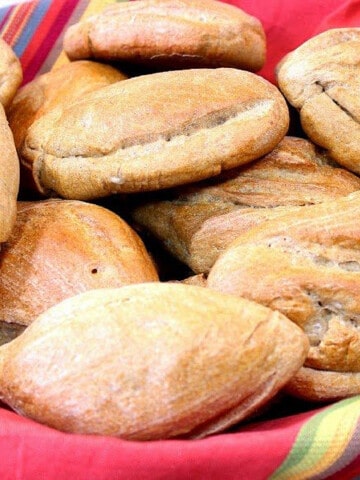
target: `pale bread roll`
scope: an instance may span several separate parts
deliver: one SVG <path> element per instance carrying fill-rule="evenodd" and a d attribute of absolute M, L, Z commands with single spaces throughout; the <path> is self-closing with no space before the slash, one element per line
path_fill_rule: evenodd
<path fill-rule="evenodd" d="M 359 124 L 360 114 L 360 103 L 359 99 L 360 87 L 360 28 L 337 28 L 328 30 L 310 39 L 296 49 L 285 56 L 277 67 L 277 81 L 281 90 L 290 103 L 299 110 L 302 127 L 310 139 L 326 149 L 331 157 L 343 166 L 356 173 L 360 173 L 360 128 Z"/>
<path fill-rule="evenodd" d="M 84 60 L 67 64 L 43 74 L 39 75 L 33 80 L 20 88 L 17 92 L 7 111 L 8 118 L 10 127 L 13 133 L 16 147 L 18 151 L 21 151 L 27 130 L 34 121 L 57 106 L 62 105 L 67 105 L 76 99 L 81 97 L 85 94 L 116 82 L 128 78 L 118 70 L 108 65 L 105 65 L 98 62 Z"/>
<path fill-rule="evenodd" d="M 295 324 L 279 313 L 252 302 L 220 294 L 201 287 L 157 282 L 127 286 L 117 289 L 93 290 L 68 299 L 45 312 L 16 339 L 0 348 L 0 398 L 17 412 L 54 428 L 75 433 L 109 435 L 131 440 L 150 440 L 179 437 L 201 437 L 223 430 L 246 417 L 276 394 L 301 366 L 309 346 L 306 336 Z"/>
<path fill-rule="evenodd" d="M 0 102 L 3 106 L 5 110 L 12 100 L 21 84 L 23 79 L 23 73 L 21 64 L 18 57 L 8 43 L 0 37 Z"/>
<path fill-rule="evenodd" d="M 68 198 L 85 199 L 107 196 L 111 194 L 137 192 L 161 189 L 210 177 L 230 168 L 246 163 L 271 151 L 284 136 L 288 127 L 289 115 L 285 100 L 275 86 L 253 73 L 232 69 L 194 69 L 145 75 L 122 81 L 86 95 L 67 106 L 56 108 L 35 122 L 28 131 L 22 155 L 29 167 L 40 191 Z"/>
<path fill-rule="evenodd" d="M 207 288 L 250 299 L 280 311 L 304 330 L 310 341 L 310 349 L 304 365 L 312 369 L 336 373 L 340 383 L 342 373 L 348 384 L 352 375 L 359 394 L 360 352 L 360 231 L 356 219 L 360 212 L 360 191 L 334 201 L 300 208 L 297 215 L 286 214 L 252 229 L 236 239 L 214 264 L 207 279 Z M 339 395 L 331 391 L 331 382 L 327 393 L 328 398 Z M 354 394 L 354 387 L 347 394 Z"/>
<path fill-rule="evenodd" d="M 19 181 L 20 172 L 19 161 L 16 150 L 12 133 L 8 125 L 7 119 L 2 105 L 0 103 L 0 141 L 1 145 L 0 168 L 0 244 L 8 239 L 14 226 L 16 219 L 16 204 L 19 188 Z"/>
<path fill-rule="evenodd" d="M 37 76 L 34 80 L 19 88 L 13 100 L 7 109 L 7 115 L 10 127 L 13 133 L 16 148 L 20 157 L 21 174 L 20 178 L 21 182 L 20 189 L 23 197 L 27 198 L 37 190 L 30 167 L 21 159 L 21 152 L 28 129 L 36 120 L 59 105 L 67 105 L 87 93 L 127 78 L 124 74 L 111 66 L 91 61 L 79 61 L 70 63 L 43 74 Z"/>
<path fill-rule="evenodd" d="M 259 20 L 236 7 L 219 1 L 209 0 L 139 0 L 135 2 L 116 3 L 107 7 L 101 12 L 69 27 L 64 36 L 64 50 L 71 59 L 93 58 L 106 60 L 128 62 L 165 70 L 194 67 L 232 67 L 254 71 L 260 70 L 265 61 L 266 47 L 264 30 Z"/>

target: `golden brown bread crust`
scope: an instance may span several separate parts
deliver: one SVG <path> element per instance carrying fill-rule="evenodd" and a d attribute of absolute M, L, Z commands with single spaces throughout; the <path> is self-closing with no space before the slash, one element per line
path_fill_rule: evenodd
<path fill-rule="evenodd" d="M 35 120 L 60 104 L 66 105 L 87 93 L 127 78 L 123 73 L 109 65 L 105 65 L 97 62 L 84 60 L 67 64 L 39 76 L 19 89 L 16 94 L 12 102 L 7 110 L 7 114 L 10 127 L 13 133 L 16 147 L 20 152 L 27 131 L 30 126 Z"/>
<path fill-rule="evenodd" d="M 10 127 L 13 133 L 16 147 L 21 159 L 21 152 L 26 135 L 29 128 L 35 120 L 60 105 L 67 105 L 76 99 L 81 97 L 85 94 L 124 79 L 127 77 L 116 69 L 108 65 L 101 64 L 97 62 L 84 60 L 70 63 L 39 76 L 19 89 L 7 110 L 7 115 Z M 21 161 L 21 187 L 22 191 L 28 190 L 33 191 L 37 190 L 29 170 L 29 166 Z"/>
<path fill-rule="evenodd" d="M 9 127 L 4 110 L 0 103 L 0 142 L 1 146 L 0 169 L 0 244 L 8 239 L 16 220 L 16 203 L 19 187 L 19 160 L 15 148 L 13 136 Z"/>
<path fill-rule="evenodd" d="M 23 71 L 19 60 L 12 48 L 0 37 L 0 102 L 3 106 L 5 110 L 12 100 L 23 79 Z"/>
<path fill-rule="evenodd" d="M 322 202 L 343 196 L 360 189 L 360 179 L 346 170 L 337 167 L 308 140 L 292 137 L 285 137 L 275 149 L 263 158 L 237 169 L 233 169 L 207 181 L 172 190 L 160 200 L 145 201 L 134 207 L 131 213 L 135 221 L 154 235 L 174 255 L 189 266 L 195 272 L 208 272 L 218 256 L 236 237 L 259 223 L 282 214 L 289 209 L 296 213 L 298 206 Z"/>
<path fill-rule="evenodd" d="M 262 225 L 254 228 L 234 241 L 228 249 L 218 259 L 209 273 L 207 284 L 209 288 L 251 299 L 283 313 L 302 328 L 310 339 L 310 350 L 304 366 L 321 370 L 343 372 L 360 372 L 360 359 L 359 355 L 360 343 L 360 257 L 359 253 L 360 235 L 358 224 L 355 220 L 360 212 L 360 191 L 334 201 L 300 208 L 296 216 L 285 214 L 277 219 L 266 222 Z"/>
<path fill-rule="evenodd" d="M 200 437 L 220 431 L 241 420 L 277 393 L 303 363 L 308 347 L 306 335 L 285 317 L 260 305 L 195 286 L 157 282 L 123 287 L 119 289 L 93 290 L 68 299 L 45 312 L 16 339 L 0 348 L 0 398 L 16 411 L 37 421 L 68 432 L 109 435 L 135 440 L 144 440 L 179 437 Z"/>
<path fill-rule="evenodd" d="M 360 390 L 360 372 L 341 372 L 318 370 L 307 367 L 302 367 L 290 380 L 284 389 L 288 394 L 307 401 L 320 402 L 336 401 L 341 399 L 359 394 Z"/>
<path fill-rule="evenodd" d="M 87 199 L 106 196 L 115 193 L 126 193 L 161 189 L 210 177 L 230 168 L 246 163 L 271 151 L 284 136 L 288 128 L 289 116 L 285 101 L 277 88 L 255 74 L 239 70 L 225 69 L 199 69 L 165 72 L 142 76 L 122 81 L 86 95 L 68 106 L 55 109 L 35 122 L 28 131 L 22 154 L 32 172 L 39 189 L 48 194 L 53 193 L 68 198 Z"/>
<path fill-rule="evenodd" d="M 102 207 L 77 201 L 48 200 L 50 201 L 18 202 L 18 216 L 13 232 L 0 253 L 0 320 L 28 325 L 42 312 L 56 303 L 70 296 L 93 288 L 116 287 L 128 284 L 159 280 L 153 264 L 142 242 L 134 231 L 117 215 Z"/>
<path fill-rule="evenodd" d="M 277 67 L 277 79 L 279 87 L 289 102 L 299 110 L 302 127 L 308 136 L 315 142 L 328 150 L 329 154 L 339 163 L 354 172 L 360 173 L 360 127 L 359 123 L 360 115 L 359 93 L 360 89 L 360 28 L 340 28 L 326 31 L 312 38 L 285 57 Z"/>
<path fill-rule="evenodd" d="M 231 67 L 254 71 L 260 70 L 265 61 L 265 36 L 263 28 L 259 20 L 234 6 L 211 0 L 139 0 L 135 2 L 117 3 L 107 7 L 100 13 L 69 27 L 64 38 L 64 49 L 70 59 L 95 58 L 130 62 L 164 69 L 206 67 Z"/>

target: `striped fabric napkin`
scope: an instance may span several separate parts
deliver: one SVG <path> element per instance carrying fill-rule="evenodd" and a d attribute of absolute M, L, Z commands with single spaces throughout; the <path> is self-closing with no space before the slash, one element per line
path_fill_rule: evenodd
<path fill-rule="evenodd" d="M 0 408 L 0 480 L 70 479 L 83 480 L 152 480 L 156 479 L 181 480 L 187 479 L 222 480 L 269 479 L 273 480 L 338 479 L 342 480 L 360 478 L 360 396 L 344 400 L 328 406 L 271 420 L 249 423 L 231 432 L 196 441 L 129 442 L 113 438 L 64 434 L 21 417 L 5 408 Z M 35 76 L 67 61 L 61 50 L 63 34 L 67 26 L 98 11 L 116 0 L 39 0 L 8 3 L 0 0 L 0 34 L 13 48 L 21 60 L 24 72 L 24 83 L 31 81 Z M 258 17 L 263 22 L 268 42 L 268 60 L 260 74 L 274 82 L 273 66 L 288 52 L 316 33 L 334 27 L 360 25 L 360 3 L 356 0 L 328 0 L 322 3 L 311 0 L 230 0 L 231 3 Z"/>
<path fill-rule="evenodd" d="M 2 38 L 10 44 L 20 59 L 24 70 L 24 83 L 30 82 L 37 74 L 43 73 L 51 69 L 56 63 L 65 61 L 63 55 L 59 57 L 62 47 L 63 32 L 70 23 L 75 23 L 80 19 L 97 12 L 108 4 L 115 2 L 113 0 L 62 0 L 42 0 L 38 1 L 21 1 L 5 8 L 0 8 L 0 31 Z"/>

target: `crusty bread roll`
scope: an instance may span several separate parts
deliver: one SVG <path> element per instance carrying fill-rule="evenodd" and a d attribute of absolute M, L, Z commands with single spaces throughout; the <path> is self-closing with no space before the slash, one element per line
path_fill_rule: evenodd
<path fill-rule="evenodd" d="M 106 8 L 100 13 L 69 27 L 64 36 L 64 50 L 71 59 L 94 58 L 129 62 L 163 69 L 197 67 L 232 67 L 254 71 L 258 70 L 264 65 L 266 48 L 264 30 L 259 20 L 249 15 L 237 7 L 213 0 L 139 0 L 135 2 L 116 3 Z"/>
<path fill-rule="evenodd" d="M 290 380 L 284 388 L 284 391 L 293 396 L 307 401 L 318 402 L 324 402 L 335 401 L 359 394 L 360 390 L 360 372 L 341 372 L 320 370 L 308 367 L 302 367 Z"/>
<path fill-rule="evenodd" d="M 246 163 L 271 151 L 284 136 L 288 127 L 289 115 L 285 100 L 275 86 L 255 74 L 239 70 L 225 69 L 194 69 L 156 73 L 125 80 L 90 93 L 67 106 L 56 108 L 36 121 L 28 130 L 22 155 L 32 172 L 39 189 L 48 194 L 56 194 L 66 198 L 89 199 L 121 192 L 126 193 L 161 189 L 214 176 L 224 170 Z"/>
<path fill-rule="evenodd" d="M 1 146 L 0 169 L 0 244 L 8 239 L 14 225 L 16 218 L 16 202 L 19 189 L 19 161 L 14 143 L 14 139 L 8 124 L 4 109 L 0 103 L 0 142 Z"/>
<path fill-rule="evenodd" d="M 7 109 L 7 115 L 10 127 L 14 136 L 15 145 L 20 156 L 21 175 L 20 177 L 21 183 L 20 187 L 22 195 L 26 197 L 38 191 L 32 177 L 31 171 L 26 163 L 21 161 L 21 152 L 26 135 L 29 128 L 35 120 L 39 118 L 59 105 L 67 105 L 76 99 L 81 97 L 86 93 L 127 78 L 123 73 L 113 67 L 96 62 L 84 60 L 70 63 L 38 76 L 34 80 L 19 88 L 13 100 Z"/>
<path fill-rule="evenodd" d="M 359 94 L 360 90 L 360 28 L 338 28 L 326 31 L 310 39 L 285 57 L 277 67 L 277 79 L 280 89 L 291 104 L 299 110 L 302 127 L 310 139 L 328 150 L 329 154 L 339 163 L 354 172 L 360 173 L 360 128 L 359 124 L 360 112 Z"/>
<path fill-rule="evenodd" d="M 127 286 L 117 289 L 94 290 L 72 297 L 44 312 L 16 339 L 0 348 L 0 398 L 18 413 L 55 428 L 69 432 L 108 435 L 134 440 L 150 440 L 179 437 L 202 437 L 222 430 L 246 417 L 258 407 L 273 397 L 301 366 L 308 350 L 308 341 L 305 334 L 295 324 L 279 313 L 252 302 L 221 294 L 202 287 L 157 282 Z"/>
<path fill-rule="evenodd" d="M 18 202 L 18 214 L 16 224 L 10 237 L 0 253 L 0 320 L 27 325 L 46 309 L 65 298 L 90 289 L 99 288 L 118 287 L 132 283 L 139 283 L 158 280 L 157 272 L 140 238 L 123 220 L 114 213 L 102 207 L 78 201 L 54 200 L 31 202 Z"/>
<path fill-rule="evenodd" d="M 23 73 L 21 64 L 16 54 L 6 41 L 0 38 L 0 102 L 6 110 L 6 108 L 12 100 L 23 79 Z"/>
<path fill-rule="evenodd" d="M 300 208 L 296 216 L 286 214 L 252 229 L 236 239 L 218 259 L 211 270 L 207 280 L 207 287 L 219 291 L 251 299 L 269 307 L 280 311 L 302 328 L 310 339 L 310 350 L 304 366 L 312 369 L 336 372 L 340 380 L 342 372 L 347 379 L 350 373 L 356 373 L 357 378 L 360 371 L 360 333 L 359 329 L 360 307 L 360 230 L 356 221 L 360 210 L 360 191 L 334 201 Z M 331 398 L 332 392 L 328 390 L 327 395 Z"/>
<path fill-rule="evenodd" d="M 299 206 L 335 199 L 360 189 L 360 179 L 344 169 L 338 168 L 308 140 L 292 137 L 285 137 L 275 149 L 263 158 L 237 169 L 233 169 L 209 180 L 171 190 L 160 199 L 144 199 L 132 208 L 131 215 L 135 222 L 158 239 L 165 248 L 196 272 L 208 272 L 221 252 L 240 234 L 260 223 L 280 215 L 289 210 L 295 215 Z"/>
<path fill-rule="evenodd" d="M 22 147 L 27 130 L 35 120 L 59 105 L 67 105 L 76 99 L 81 97 L 85 94 L 124 79 L 127 78 L 123 73 L 109 65 L 102 64 L 98 62 L 85 61 L 72 62 L 38 76 L 33 80 L 19 89 L 16 94 L 7 111 L 8 118 L 10 127 L 13 133 L 16 146 L 19 152 Z"/>

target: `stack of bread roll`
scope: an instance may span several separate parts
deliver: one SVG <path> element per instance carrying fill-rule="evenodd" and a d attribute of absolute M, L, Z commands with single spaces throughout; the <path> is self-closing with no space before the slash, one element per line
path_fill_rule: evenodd
<path fill-rule="evenodd" d="M 281 392 L 310 401 L 331 401 L 360 393 L 360 233 L 356 220 L 360 205 L 360 144 L 358 88 L 360 28 L 325 31 L 286 56 L 277 67 L 277 86 L 257 74 L 266 60 L 266 38 L 260 21 L 238 8 L 215 0 L 140 0 L 111 5 L 98 14 L 69 27 L 64 36 L 64 51 L 70 61 L 21 87 L 21 65 L 7 45 L 0 44 L 1 102 L 3 106 L 0 129 L 4 146 L 0 162 L 1 180 L 0 322 L 20 327 L 0 348 L 0 399 L 18 413 L 63 431 L 116 436 L 131 440 L 202 437 L 224 430 L 256 414 Z M 291 137 L 289 127 L 300 118 L 304 138 Z M 165 277 L 161 257 L 174 264 Z M 300 113 L 295 119 L 289 115 L 289 103 Z"/>

